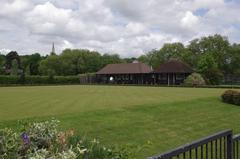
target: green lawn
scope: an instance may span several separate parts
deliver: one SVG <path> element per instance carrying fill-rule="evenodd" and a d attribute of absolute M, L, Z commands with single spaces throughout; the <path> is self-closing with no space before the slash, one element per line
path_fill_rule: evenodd
<path fill-rule="evenodd" d="M 216 132 L 225 129 L 233 129 L 235 133 L 240 133 L 240 107 L 221 103 L 220 96 L 225 89 L 189 88 L 146 87 L 102 86 L 43 86 L 41 87 L 0 87 L 0 127 L 11 126 L 17 126 L 17 120 L 21 119 L 32 118 L 40 120 L 55 117 L 61 121 L 62 128 L 67 129 L 72 128 L 81 134 L 86 135 L 90 138 L 94 137 L 100 139 L 100 141 L 107 145 L 132 143 L 133 144 L 142 145 L 149 141 L 153 142 L 150 148 L 142 151 L 139 155 L 142 158 L 165 151 L 169 149 Z"/>

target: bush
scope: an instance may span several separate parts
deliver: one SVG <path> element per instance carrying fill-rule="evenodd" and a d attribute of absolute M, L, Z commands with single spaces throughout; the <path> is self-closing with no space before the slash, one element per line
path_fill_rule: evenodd
<path fill-rule="evenodd" d="M 208 70 L 203 74 L 207 83 L 207 84 L 214 85 L 218 85 L 222 83 L 223 81 L 223 77 L 224 77 L 222 72 L 220 70 L 216 69 L 210 69 Z"/>
<path fill-rule="evenodd" d="M 221 97 L 222 97 L 223 102 L 231 104 L 238 105 L 240 106 L 240 92 L 238 91 L 232 90 L 228 90 L 224 92 Z"/>
<path fill-rule="evenodd" d="M 58 128 L 59 121 L 54 119 L 53 119 L 49 121 L 22 124 L 22 130 L 17 132 L 7 128 L 0 130 L 0 158 L 19 158 L 42 159 L 48 158 L 57 159 L 107 159 L 136 159 L 135 155 L 138 152 L 131 149 L 134 147 L 124 146 L 104 147 L 97 139 L 88 140 L 79 136 L 75 134 L 73 130 L 65 131 L 59 131 Z M 139 148 L 136 149 L 140 150 Z"/>
<path fill-rule="evenodd" d="M 0 78 L 0 84 L 15 84 L 19 83 L 20 78 L 17 76 L 9 76 L 1 75 Z"/>
<path fill-rule="evenodd" d="M 184 81 L 184 85 L 191 86 L 201 86 L 206 84 L 204 79 L 200 74 L 196 73 L 193 73 L 187 77 Z"/>
<path fill-rule="evenodd" d="M 80 82 L 79 76 L 23 76 L 25 77 L 17 76 L 9 76 L 3 75 L 1 76 L 0 77 L 0 85 L 19 85 L 23 84 L 30 85 L 36 85 L 53 84 L 79 84 Z"/>

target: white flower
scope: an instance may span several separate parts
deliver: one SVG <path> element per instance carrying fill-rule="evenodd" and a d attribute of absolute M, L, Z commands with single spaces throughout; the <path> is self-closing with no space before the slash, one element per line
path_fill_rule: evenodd
<path fill-rule="evenodd" d="M 79 153 L 81 154 L 85 154 L 86 151 L 87 153 L 87 149 L 86 148 L 84 149 L 80 149 Z"/>

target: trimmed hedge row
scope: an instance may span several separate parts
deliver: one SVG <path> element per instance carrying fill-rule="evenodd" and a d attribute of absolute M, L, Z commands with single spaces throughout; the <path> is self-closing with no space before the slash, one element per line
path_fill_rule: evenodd
<path fill-rule="evenodd" d="M 222 95 L 222 98 L 223 102 L 231 104 L 238 105 L 240 106 L 240 92 L 235 90 L 229 90 L 225 91 Z"/>
<path fill-rule="evenodd" d="M 79 76 L 27 76 L 23 77 L 17 76 L 0 76 L 0 85 L 23 85 L 21 84 L 30 85 L 36 85 L 53 84 L 79 84 Z"/>

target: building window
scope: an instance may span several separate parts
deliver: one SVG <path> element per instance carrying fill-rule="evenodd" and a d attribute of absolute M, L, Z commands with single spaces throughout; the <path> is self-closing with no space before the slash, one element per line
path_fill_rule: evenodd
<path fill-rule="evenodd" d="M 158 79 L 161 80 L 167 80 L 167 74 L 159 74 Z"/>
<path fill-rule="evenodd" d="M 184 74 L 176 74 L 176 80 L 184 80 L 185 77 Z"/>
<path fill-rule="evenodd" d="M 131 74 L 130 76 L 130 80 L 133 80 L 133 76 Z"/>

